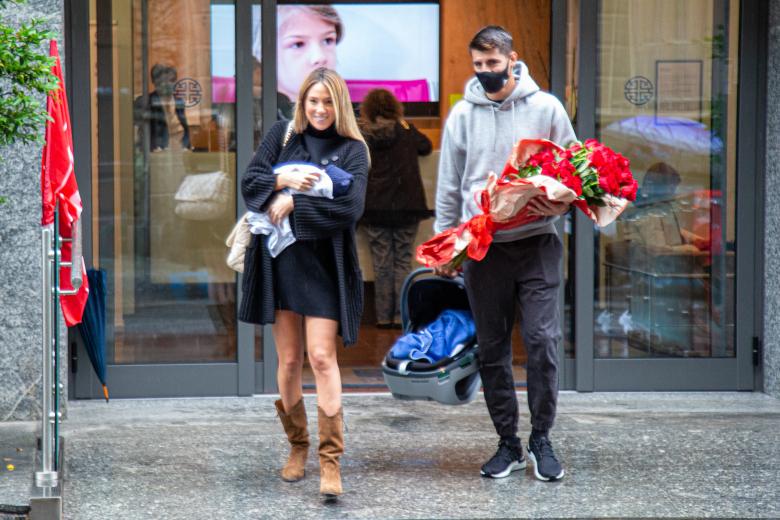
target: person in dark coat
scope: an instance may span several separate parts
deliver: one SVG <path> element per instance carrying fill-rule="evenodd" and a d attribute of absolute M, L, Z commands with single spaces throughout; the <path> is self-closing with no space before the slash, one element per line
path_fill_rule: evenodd
<path fill-rule="evenodd" d="M 372 166 L 369 175 L 366 199 L 366 210 L 361 220 L 361 224 L 367 232 L 374 267 L 376 322 L 378 328 L 400 327 L 400 293 L 403 282 L 411 267 L 412 250 L 420 221 L 432 216 L 433 212 L 428 209 L 417 157 L 431 154 L 432 142 L 403 118 L 402 106 L 392 93 L 384 89 L 376 89 L 368 92 L 361 105 L 360 126 L 370 150 Z"/>
<path fill-rule="evenodd" d="M 333 499 L 342 493 L 339 458 L 343 451 L 343 429 L 340 374 L 336 356 L 337 334 L 341 335 L 346 346 L 355 343 L 362 310 L 362 280 L 355 244 L 355 226 L 363 212 L 369 160 L 367 147 L 357 125 L 346 85 L 341 77 L 332 70 L 320 68 L 311 73 L 301 87 L 292 122 L 280 121 L 273 126 L 258 148 L 241 181 L 242 194 L 248 210 L 267 213 L 275 224 L 288 215 L 296 241 L 272 260 L 267 245 L 267 235 L 255 235 L 245 253 L 243 296 L 239 310 L 240 320 L 258 324 L 273 323 L 273 334 L 279 361 L 277 376 L 281 399 L 276 402 L 277 410 L 291 445 L 290 458 L 280 474 L 286 482 L 302 479 L 309 443 L 306 417 L 302 396 L 302 375 L 304 342 L 317 385 L 319 426 L 320 492 L 326 499 Z M 352 182 L 347 193 L 331 199 L 284 192 L 286 187 L 306 192 L 316 180 L 315 175 L 296 172 L 275 176 L 274 165 L 284 162 L 308 162 L 325 166 L 331 163 L 352 175 Z"/>
<path fill-rule="evenodd" d="M 165 150 L 169 148 L 189 150 L 191 148 L 188 124 L 186 120 L 184 102 L 173 95 L 177 76 L 176 68 L 161 64 L 156 64 L 152 67 L 150 75 L 156 90 L 149 93 L 148 102 L 140 95 L 134 102 L 134 108 L 136 124 L 142 125 L 142 129 L 148 128 L 151 151 Z M 142 143 L 142 138 L 138 141 Z"/>

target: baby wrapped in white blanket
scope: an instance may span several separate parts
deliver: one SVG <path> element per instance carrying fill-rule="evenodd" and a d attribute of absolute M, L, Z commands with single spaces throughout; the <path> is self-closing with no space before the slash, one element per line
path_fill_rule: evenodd
<path fill-rule="evenodd" d="M 280 191 L 291 195 L 298 194 L 331 199 L 346 192 L 351 184 L 352 176 L 339 168 L 329 164 L 325 170 L 311 163 L 297 162 L 287 162 L 274 166 L 274 175 L 291 172 L 312 173 L 317 175 L 318 179 L 309 190 L 301 191 L 290 188 L 286 188 Z M 275 258 L 287 247 L 296 241 L 291 228 L 289 216 L 287 216 L 278 224 L 273 224 L 267 213 L 247 212 L 247 218 L 252 234 L 268 235 L 267 246 L 271 257 Z"/>

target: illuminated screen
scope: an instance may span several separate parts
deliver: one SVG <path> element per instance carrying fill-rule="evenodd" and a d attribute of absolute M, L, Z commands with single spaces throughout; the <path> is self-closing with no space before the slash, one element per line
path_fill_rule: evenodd
<path fill-rule="evenodd" d="M 361 101 L 371 88 L 387 88 L 402 102 L 437 102 L 439 97 L 439 5 L 434 3 L 412 4 L 359 4 L 335 3 L 330 5 L 278 5 L 277 10 L 277 90 L 293 101 L 302 82 L 311 70 L 323 65 L 334 69 L 346 80 L 353 103 Z"/>
<path fill-rule="evenodd" d="M 331 4 L 285 4 L 277 6 L 277 91 L 293 102 L 301 84 L 310 71 L 320 66 L 334 68 L 346 80 L 353 102 L 360 102 L 368 91 L 374 88 L 387 88 L 403 103 L 434 103 L 439 101 L 439 3 L 377 3 L 367 4 L 335 3 Z M 235 102 L 235 86 L 233 5 L 212 6 L 212 69 L 214 102 Z M 262 61 L 261 9 L 259 5 L 253 5 L 253 40 L 252 53 L 258 62 Z"/>

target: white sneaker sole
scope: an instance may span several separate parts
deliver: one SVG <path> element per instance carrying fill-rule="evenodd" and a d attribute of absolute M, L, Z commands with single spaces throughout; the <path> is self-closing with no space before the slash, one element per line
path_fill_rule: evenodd
<path fill-rule="evenodd" d="M 538 465 L 533 452 L 529 449 L 527 452 L 528 459 L 532 462 L 534 470 L 535 477 L 539 480 L 544 481 L 555 481 L 559 480 L 563 478 L 565 474 L 563 467 L 559 475 L 552 477 L 546 477 L 540 474 L 538 470 Z"/>
<path fill-rule="evenodd" d="M 480 472 L 482 476 L 496 479 L 508 477 L 512 472 L 525 469 L 527 464 L 525 459 L 522 461 L 514 461 L 503 471 L 499 473 L 495 474 L 489 474 L 480 469 Z"/>

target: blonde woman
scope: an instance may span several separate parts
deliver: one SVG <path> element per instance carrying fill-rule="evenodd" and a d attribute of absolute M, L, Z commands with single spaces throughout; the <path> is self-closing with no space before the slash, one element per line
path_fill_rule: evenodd
<path fill-rule="evenodd" d="M 309 443 L 306 415 L 302 397 L 302 375 L 304 344 L 315 376 L 318 404 L 320 492 L 327 499 L 333 499 L 342 493 L 339 458 L 343 451 L 343 428 L 340 376 L 336 353 L 338 333 L 346 346 L 355 343 L 362 310 L 362 282 L 355 245 L 355 224 L 363 212 L 369 161 L 367 147 L 357 126 L 346 85 L 341 77 L 330 69 L 318 68 L 305 79 L 299 91 L 290 134 L 287 122 L 277 122 L 263 140 L 242 179 L 242 193 L 248 210 L 267 213 L 275 223 L 289 216 L 296 242 L 272 259 L 265 243 L 266 235 L 256 235 L 246 252 L 240 320 L 259 324 L 273 323 L 273 334 L 279 362 L 277 376 L 281 399 L 276 402 L 277 410 L 291 445 L 290 457 L 280 474 L 286 482 L 303 479 Z M 333 199 L 288 194 L 282 191 L 287 187 L 306 192 L 317 179 L 312 175 L 295 172 L 276 176 L 273 171 L 274 164 L 292 161 L 311 162 L 325 167 L 331 163 L 354 176 L 348 192 Z"/>

